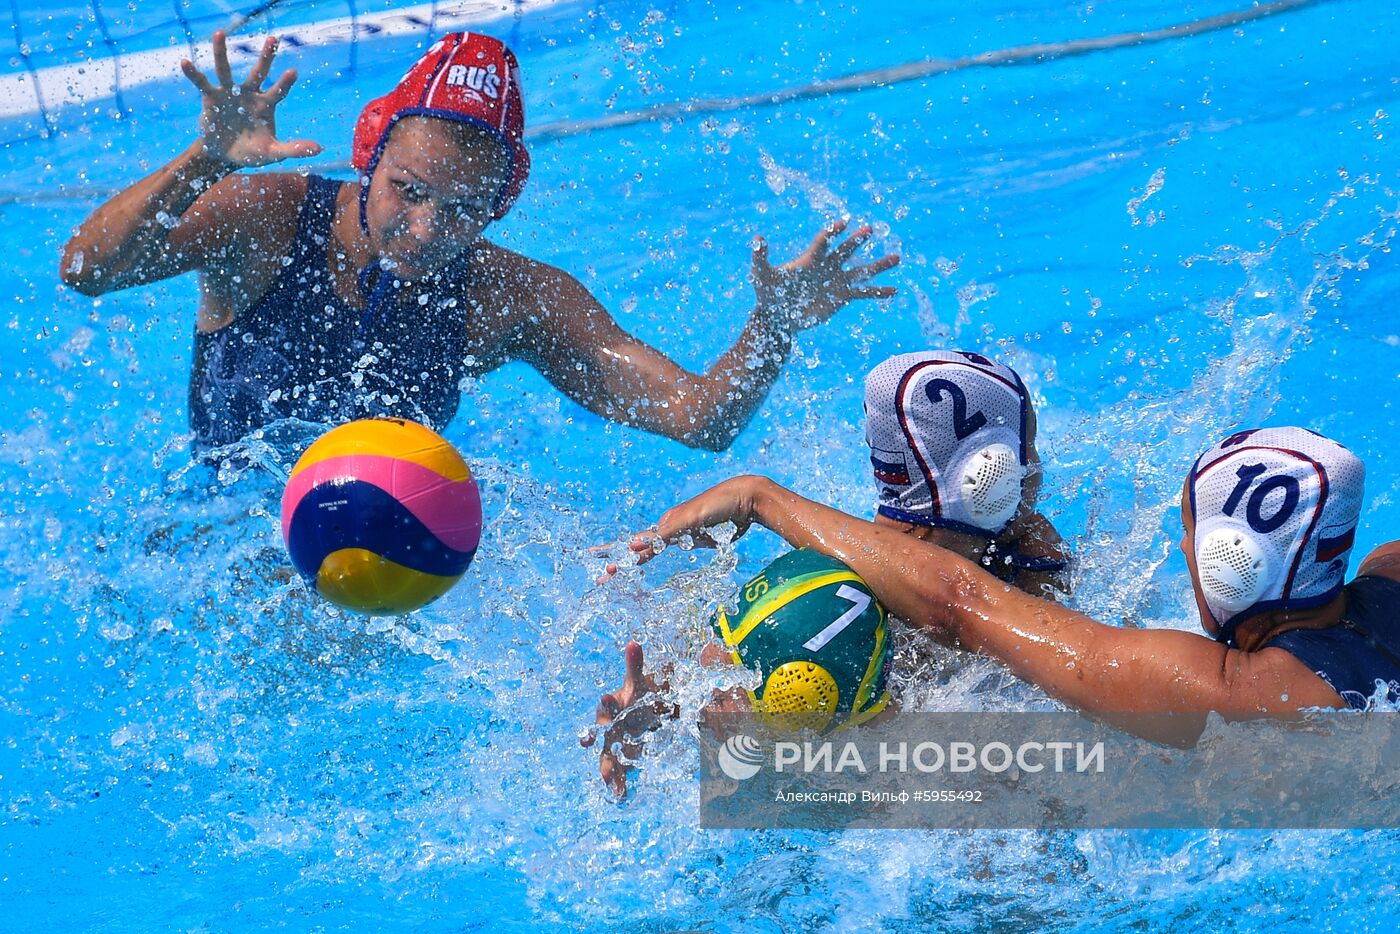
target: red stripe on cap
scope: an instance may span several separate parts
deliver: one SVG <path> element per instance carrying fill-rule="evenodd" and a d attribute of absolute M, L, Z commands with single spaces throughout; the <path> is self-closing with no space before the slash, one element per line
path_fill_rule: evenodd
<path fill-rule="evenodd" d="M 1322 564 L 1337 558 L 1353 547 L 1355 538 L 1355 527 L 1342 535 L 1332 538 L 1319 538 L 1317 549 L 1317 561 Z"/>

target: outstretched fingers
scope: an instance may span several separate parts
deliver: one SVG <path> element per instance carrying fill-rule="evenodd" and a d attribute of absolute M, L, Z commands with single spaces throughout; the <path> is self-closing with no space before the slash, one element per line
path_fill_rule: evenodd
<path fill-rule="evenodd" d="M 845 272 L 845 285 L 842 291 L 842 300 L 847 301 L 867 299 L 884 299 L 894 297 L 898 291 L 895 286 L 873 286 L 855 287 L 856 283 L 865 281 L 899 264 L 901 258 L 897 255 L 890 255 L 870 263 L 854 267 Z"/>
<path fill-rule="evenodd" d="M 601 696 L 595 711 L 595 722 L 596 726 L 605 728 L 601 730 L 596 729 L 585 732 L 579 736 L 580 745 L 586 748 L 593 746 L 599 735 L 606 732 L 606 728 L 610 727 L 622 707 L 612 693 L 606 693 Z"/>
<path fill-rule="evenodd" d="M 212 39 L 212 47 L 216 76 L 221 86 L 225 88 L 232 88 L 234 84 L 231 66 L 228 56 L 226 34 L 221 30 L 214 33 Z"/>
<path fill-rule="evenodd" d="M 771 263 L 769 257 L 769 247 L 765 238 L 757 235 L 752 242 L 752 274 L 756 279 L 771 269 Z"/>
<path fill-rule="evenodd" d="M 601 575 L 595 579 L 595 584 L 604 584 L 617 574 L 625 566 L 630 567 L 644 564 L 665 549 L 665 543 L 653 529 L 636 533 L 623 545 L 619 542 L 590 546 L 587 551 L 591 556 L 608 559 Z M 626 561 L 613 557 L 620 544 L 627 549 L 629 560 Z"/>
<path fill-rule="evenodd" d="M 896 295 L 898 291 L 896 287 L 884 286 L 849 289 L 845 296 L 847 300 L 876 299 L 883 299 L 890 298 Z"/>
<path fill-rule="evenodd" d="M 869 240 L 873 233 L 873 227 L 867 224 L 860 227 L 856 230 L 844 241 L 836 246 L 831 255 L 843 264 L 864 244 Z"/>
<path fill-rule="evenodd" d="M 603 780 L 616 798 L 620 800 L 626 798 L 627 794 L 626 780 L 627 768 L 622 764 L 617 755 L 605 749 L 600 760 L 600 773 Z"/>
<path fill-rule="evenodd" d="M 273 104 L 279 103 L 286 98 L 299 77 L 294 69 L 287 69 L 270 88 L 263 92 L 264 98 Z"/>
<path fill-rule="evenodd" d="M 595 727 L 579 737 L 583 747 L 593 747 L 601 734 L 602 744 L 599 767 L 603 780 L 619 799 L 625 797 L 627 773 L 643 752 L 645 735 L 659 727 L 662 717 L 679 717 L 679 708 L 658 696 L 670 688 L 663 668 L 663 682 L 658 684 L 656 677 L 645 672 L 643 648 L 636 640 L 629 640 L 625 650 L 625 673 L 623 685 L 618 691 L 602 694 L 595 715 Z"/>
<path fill-rule="evenodd" d="M 892 254 L 869 263 L 854 267 L 847 271 L 847 282 L 859 282 L 867 280 L 899 264 L 901 257 L 897 254 Z"/>
<path fill-rule="evenodd" d="M 838 219 L 831 222 L 818 232 L 809 247 L 807 253 L 813 256 L 820 256 L 826 253 L 832 240 L 846 228 L 848 221 L 844 219 Z"/>
<path fill-rule="evenodd" d="M 665 550 L 666 543 L 657 530 L 653 529 L 635 534 L 628 545 L 629 550 L 636 556 L 636 563 L 640 565 L 652 559 Z"/>
<path fill-rule="evenodd" d="M 253 93 L 259 92 L 270 71 L 271 66 L 278 44 L 276 37 L 268 37 L 265 42 L 258 58 L 242 86 L 244 92 Z"/>
<path fill-rule="evenodd" d="M 214 88 L 208 78 L 189 60 L 185 59 L 180 62 L 181 71 L 192 84 L 203 94 L 208 95 L 213 94 Z"/>
<path fill-rule="evenodd" d="M 290 158 L 303 158 L 318 155 L 323 151 L 323 146 L 311 140 L 305 139 L 278 142 L 270 147 L 270 153 L 278 160 Z"/>
<path fill-rule="evenodd" d="M 601 696 L 599 704 L 595 714 L 595 722 L 600 725 L 611 725 L 624 706 L 613 693 L 607 693 Z"/>
<path fill-rule="evenodd" d="M 629 640 L 625 650 L 625 671 L 623 691 L 628 705 L 635 702 L 640 695 L 654 688 L 647 683 L 643 667 L 643 648 L 634 640 Z"/>

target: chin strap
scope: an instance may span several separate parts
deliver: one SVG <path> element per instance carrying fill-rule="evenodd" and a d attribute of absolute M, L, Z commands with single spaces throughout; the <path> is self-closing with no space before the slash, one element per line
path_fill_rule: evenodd
<path fill-rule="evenodd" d="M 360 318 L 357 334 L 362 340 L 367 340 L 378 328 L 384 316 L 385 307 L 392 301 L 391 292 L 400 285 L 398 278 L 385 270 L 375 261 L 362 268 L 358 275 L 357 284 L 360 294 L 367 299 L 367 305 Z M 373 277 L 373 286 L 369 285 Z"/>
<path fill-rule="evenodd" d="M 369 230 L 367 220 L 367 198 L 373 170 L 379 158 L 379 153 L 377 149 L 368 170 L 360 176 L 358 184 L 359 188 L 357 196 L 359 220 L 362 232 L 369 238 Z"/>

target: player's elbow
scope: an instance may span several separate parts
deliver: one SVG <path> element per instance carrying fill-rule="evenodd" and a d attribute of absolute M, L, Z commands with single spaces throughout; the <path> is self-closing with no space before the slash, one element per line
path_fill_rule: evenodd
<path fill-rule="evenodd" d="M 108 286 L 104 285 L 100 279 L 64 275 L 61 280 L 76 292 L 88 297 L 100 297 L 112 289 Z"/>
<path fill-rule="evenodd" d="M 701 426 L 689 426 L 676 437 L 682 443 L 692 448 L 712 453 L 721 453 L 730 447 L 739 434 L 738 429 L 730 424 L 720 425 L 709 424 Z"/>
<path fill-rule="evenodd" d="M 721 453 L 730 447 L 736 435 L 730 434 L 692 433 L 681 438 L 682 442 L 695 449 L 713 453 Z"/>
<path fill-rule="evenodd" d="M 95 297 L 105 294 L 114 287 L 110 279 L 103 276 L 98 268 L 90 262 L 82 245 L 76 237 L 67 243 L 60 258 L 59 278 L 65 285 L 86 296 Z"/>

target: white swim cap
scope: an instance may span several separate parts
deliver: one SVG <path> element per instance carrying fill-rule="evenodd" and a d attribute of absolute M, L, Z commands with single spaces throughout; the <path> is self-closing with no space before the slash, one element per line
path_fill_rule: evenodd
<path fill-rule="evenodd" d="M 879 512 L 896 520 L 986 535 L 997 535 L 1014 516 L 1020 504 L 1028 461 L 1029 396 L 1017 373 L 976 353 L 940 351 L 898 355 L 881 363 L 867 376 L 865 386 L 866 434 L 879 495 Z"/>
<path fill-rule="evenodd" d="M 1361 506 L 1365 467 L 1349 450 L 1322 436 L 1302 428 L 1271 428 L 1236 432 L 1198 458 L 1189 477 L 1188 489 L 1194 521 L 1192 546 L 1200 587 L 1223 642 L 1232 643 L 1238 623 L 1267 610 L 1315 607 L 1331 601 L 1342 589 Z"/>

